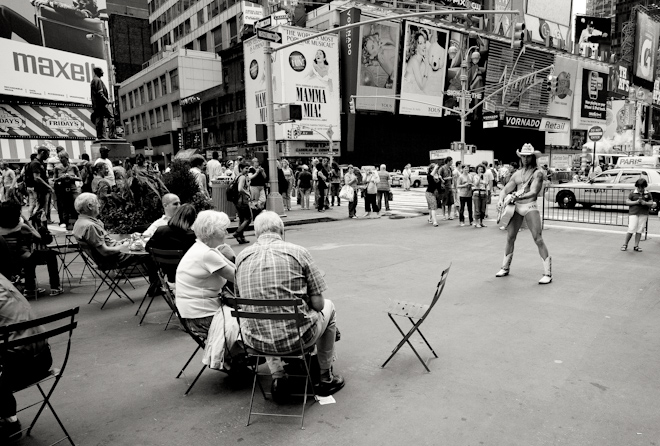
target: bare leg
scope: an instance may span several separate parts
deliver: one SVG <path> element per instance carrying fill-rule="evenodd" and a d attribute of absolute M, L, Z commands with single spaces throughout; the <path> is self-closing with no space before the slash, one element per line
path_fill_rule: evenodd
<path fill-rule="evenodd" d="M 635 247 L 638 247 L 641 239 L 641 233 L 636 233 L 635 236 Z"/>
<path fill-rule="evenodd" d="M 529 211 L 525 217 L 525 220 L 529 229 L 538 248 L 539 253 L 542 259 L 546 259 L 549 255 L 548 250 L 543 240 L 542 235 L 542 226 L 540 217 L 540 213 L 537 211 Z"/>
<path fill-rule="evenodd" d="M 628 233 L 627 232 L 625 241 L 624 245 L 626 248 L 628 244 L 631 239 L 633 234 L 632 233 Z"/>
<path fill-rule="evenodd" d="M 520 225 L 522 224 L 523 218 L 520 214 L 516 213 L 515 212 L 507 228 L 507 240 L 503 262 L 501 269 L 496 273 L 496 277 L 503 277 L 508 275 L 510 270 L 515 242 Z"/>

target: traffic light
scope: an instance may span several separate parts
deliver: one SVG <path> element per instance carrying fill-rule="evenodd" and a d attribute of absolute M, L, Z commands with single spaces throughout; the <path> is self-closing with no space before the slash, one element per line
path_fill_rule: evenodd
<path fill-rule="evenodd" d="M 519 22 L 514 24 L 511 39 L 511 48 L 523 48 L 526 35 L 526 27 L 525 23 Z"/>
<path fill-rule="evenodd" d="M 274 110 L 274 117 L 276 122 L 288 122 L 293 121 L 302 120 L 302 106 L 297 104 L 287 104 Z"/>
<path fill-rule="evenodd" d="M 355 101 L 354 97 L 351 97 L 349 101 L 349 112 L 352 114 L 356 114 Z"/>
<path fill-rule="evenodd" d="M 255 125 L 256 129 L 256 140 L 259 141 L 265 141 L 268 139 L 267 136 L 267 125 L 265 124 L 257 124 Z"/>
<path fill-rule="evenodd" d="M 557 92 L 558 81 L 558 77 L 552 74 L 548 76 L 548 83 L 547 90 L 550 94 L 550 96 L 555 96 Z"/>

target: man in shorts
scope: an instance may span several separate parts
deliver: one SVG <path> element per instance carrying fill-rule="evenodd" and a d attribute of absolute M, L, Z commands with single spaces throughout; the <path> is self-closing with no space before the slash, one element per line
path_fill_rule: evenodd
<path fill-rule="evenodd" d="M 502 267 L 495 277 L 503 277 L 509 275 L 515 241 L 523 221 L 527 224 L 534 239 L 543 262 L 544 273 L 538 284 L 548 284 L 552 281 L 551 258 L 542 237 L 542 223 L 537 201 L 538 195 L 540 194 L 545 176 L 543 170 L 537 168 L 537 159 L 542 153 L 535 150 L 531 144 L 524 144 L 521 150 L 515 152 L 521 160 L 521 168 L 512 175 L 509 181 L 500 193 L 498 204 L 498 209 L 502 208 L 505 197 L 511 193 L 513 198 L 512 203 L 515 204 L 515 211 L 507 227 L 507 240 L 505 254 Z"/>

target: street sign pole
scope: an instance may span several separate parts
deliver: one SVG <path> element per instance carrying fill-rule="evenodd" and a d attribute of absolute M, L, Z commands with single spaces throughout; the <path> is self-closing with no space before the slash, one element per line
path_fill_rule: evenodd
<path fill-rule="evenodd" d="M 272 76 L 272 58 L 271 60 L 272 49 L 269 41 L 266 40 L 264 49 L 265 57 L 266 96 L 267 118 L 267 133 L 268 155 L 269 179 L 270 190 L 266 202 L 266 209 L 275 212 L 279 215 L 284 215 L 283 199 L 279 192 L 277 162 L 278 155 L 275 136 L 274 107 Z"/>

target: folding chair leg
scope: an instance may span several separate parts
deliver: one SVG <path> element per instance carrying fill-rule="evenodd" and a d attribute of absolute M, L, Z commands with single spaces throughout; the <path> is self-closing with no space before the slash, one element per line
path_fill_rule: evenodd
<path fill-rule="evenodd" d="M 187 367 L 192 360 L 196 354 L 198 350 L 200 350 L 201 347 L 198 345 L 197 347 L 184 366 L 176 377 L 178 379 Z"/>
<path fill-rule="evenodd" d="M 438 356 L 430 345 L 427 340 L 424 336 L 419 328 L 419 326 L 417 330 L 417 331 L 428 347 L 435 357 L 436 358 L 438 358 Z M 415 326 L 415 322 L 410 318 L 408 318 L 414 326 Z"/>
<path fill-rule="evenodd" d="M 154 300 L 156 296 L 155 294 L 151 296 L 151 299 L 139 323 L 140 327 L 141 326 L 150 308 L 150 307 Z M 145 298 L 147 297 L 146 295 Z M 143 301 L 144 303 L 144 298 Z"/>
<path fill-rule="evenodd" d="M 67 438 L 72 446 L 76 446 L 75 445 L 70 436 L 53 407 L 52 406 L 49 401 L 61 377 L 57 377 L 47 395 L 43 391 L 40 384 L 36 384 L 38 389 L 44 399 L 42 404 L 38 412 L 27 430 L 26 435 L 29 436 L 33 428 L 41 414 L 46 405 L 48 406 L 59 425 L 65 435 L 65 437 L 52 444 L 56 444 Z"/>
<path fill-rule="evenodd" d="M 191 390 L 206 368 L 207 366 L 205 365 L 204 364 L 202 368 L 199 372 L 194 380 L 190 385 L 186 392 L 185 392 L 184 396 L 187 396 L 188 394 Z"/>
<path fill-rule="evenodd" d="M 253 384 L 251 394 L 250 404 L 247 423 L 246 422 L 246 426 L 249 426 L 250 424 L 251 417 L 254 399 L 255 390 L 258 378 L 257 374 L 258 362 L 259 357 L 257 356 L 255 360 L 255 364 L 253 369 L 252 369 L 254 376 L 253 380 Z M 263 388 L 261 388 L 261 384 L 259 384 L 261 389 L 263 394 Z M 264 400 L 266 400 L 266 396 L 264 392 Z"/>
<path fill-rule="evenodd" d="M 165 331 L 166 331 L 172 318 L 174 315 L 174 311 L 172 311 L 169 317 L 165 327 L 164 330 Z"/>
<path fill-rule="evenodd" d="M 403 332 L 392 316 L 389 313 L 388 315 L 396 327 L 403 337 L 403 338 L 399 343 L 392 353 L 383 364 L 380 368 L 384 368 L 386 365 L 405 343 L 407 343 L 413 351 L 422 364 L 429 374 L 430 370 L 426 364 L 409 340 L 410 336 L 417 330 L 418 330 L 418 326 L 416 325 L 406 334 Z"/>
<path fill-rule="evenodd" d="M 316 400 L 316 396 L 313 383 L 311 379 L 311 374 L 310 370 L 311 362 L 311 355 L 309 355 L 309 360 L 303 359 L 303 363 L 305 364 L 306 372 L 307 373 L 304 392 L 304 396 L 302 412 L 301 417 L 301 429 L 304 430 L 304 418 L 307 399 L 308 394 L 307 390 L 309 384 L 311 384 L 312 392 Z"/>

